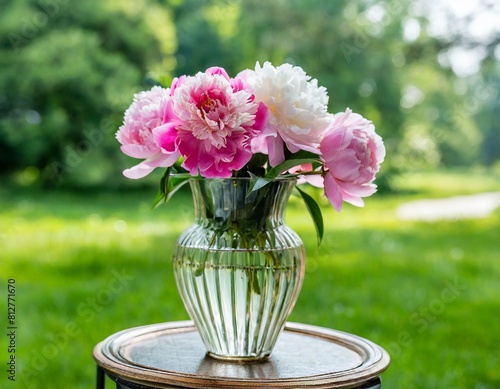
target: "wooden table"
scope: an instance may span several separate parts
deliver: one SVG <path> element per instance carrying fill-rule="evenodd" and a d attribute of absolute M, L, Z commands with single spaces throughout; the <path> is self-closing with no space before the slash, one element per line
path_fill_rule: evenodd
<path fill-rule="evenodd" d="M 125 330 L 112 335 L 95 347 L 94 356 L 98 366 L 97 389 L 105 389 L 105 373 L 114 380 L 118 389 L 183 388 L 286 388 L 290 389 L 305 388 L 328 389 L 326 388 L 375 389 L 381 386 L 380 374 L 389 366 L 390 358 L 383 349 L 372 342 L 354 335 L 334 330 L 289 322 L 282 333 L 271 356 L 264 361 L 245 363 L 225 362 L 208 357 L 201 339 L 192 322 L 188 321 L 181 321 L 144 326 Z"/>

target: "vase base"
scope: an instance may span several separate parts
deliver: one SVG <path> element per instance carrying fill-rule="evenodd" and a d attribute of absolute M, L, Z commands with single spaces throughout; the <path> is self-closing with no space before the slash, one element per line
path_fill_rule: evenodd
<path fill-rule="evenodd" d="M 259 355 L 240 356 L 236 355 L 221 355 L 210 352 L 207 352 L 207 356 L 211 358 L 216 359 L 222 361 L 236 363 L 242 363 L 262 361 L 267 359 L 270 357 L 270 353 Z"/>

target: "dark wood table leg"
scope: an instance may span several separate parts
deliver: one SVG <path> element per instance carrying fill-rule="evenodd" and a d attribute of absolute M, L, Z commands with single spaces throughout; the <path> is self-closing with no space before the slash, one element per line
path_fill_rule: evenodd
<path fill-rule="evenodd" d="M 96 389 L 105 389 L 105 374 L 103 369 L 99 366 L 97 366 L 97 372 L 96 385 Z"/>

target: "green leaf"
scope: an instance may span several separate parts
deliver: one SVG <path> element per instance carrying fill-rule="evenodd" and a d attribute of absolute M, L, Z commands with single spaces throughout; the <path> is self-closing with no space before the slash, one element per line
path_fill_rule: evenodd
<path fill-rule="evenodd" d="M 167 200 L 168 190 L 170 174 L 172 168 L 168 167 L 163 174 L 160 181 L 160 186 L 159 191 L 154 201 L 153 202 L 152 207 L 153 209 L 157 207 L 163 199 L 164 202 L 168 201 Z"/>
<path fill-rule="evenodd" d="M 168 167 L 165 171 L 160 181 L 160 189 L 153 203 L 152 208 L 156 208 L 162 201 L 167 202 L 176 191 L 185 184 L 186 184 L 191 177 L 189 174 L 178 174 L 172 175 L 173 167 Z"/>
<path fill-rule="evenodd" d="M 320 245 L 323 237 L 324 231 L 324 225 L 321 210 L 316 201 L 312 197 L 302 190 L 300 188 L 296 187 L 298 191 L 303 199 L 309 212 L 311 216 L 316 230 L 317 236 L 318 246 Z"/>
<path fill-rule="evenodd" d="M 167 201 L 172 197 L 174 193 L 187 183 L 188 183 L 192 176 L 188 174 L 184 175 L 175 175 L 170 177 L 168 194 L 166 200 Z"/>
<path fill-rule="evenodd" d="M 164 195 L 166 199 L 167 194 L 168 196 L 168 192 L 169 184 L 170 174 L 172 170 L 172 167 L 168 167 L 165 171 L 160 181 L 160 189 Z"/>
<path fill-rule="evenodd" d="M 303 158 L 287 160 L 271 169 L 269 171 L 266 175 L 266 178 L 269 178 L 274 179 L 284 171 L 286 171 L 295 166 L 303 164 L 308 163 L 318 162 L 318 157 L 314 158 Z"/>
<path fill-rule="evenodd" d="M 265 186 L 271 182 L 272 182 L 272 179 L 263 177 L 259 177 L 252 173 L 253 172 L 248 172 L 251 178 L 250 183 L 246 197 L 248 197 L 249 196 L 251 192 L 258 190 Z"/>
<path fill-rule="evenodd" d="M 152 206 L 152 210 L 153 209 L 157 208 L 162 201 L 163 200 L 165 199 L 164 193 L 160 190 L 157 195 L 153 202 Z"/>
<path fill-rule="evenodd" d="M 311 158 L 319 160 L 319 158 L 318 154 L 303 150 L 299 150 L 298 152 L 292 153 L 286 148 L 285 149 L 285 158 L 286 160 L 299 159 L 306 159 Z"/>
<path fill-rule="evenodd" d="M 237 176 L 241 175 L 245 175 L 247 172 L 251 176 L 253 175 L 262 176 L 266 173 L 264 167 L 268 159 L 268 155 L 257 153 L 252 156 L 251 160 L 247 163 L 246 168 L 247 166 L 247 171 L 243 169 L 237 172 Z"/>

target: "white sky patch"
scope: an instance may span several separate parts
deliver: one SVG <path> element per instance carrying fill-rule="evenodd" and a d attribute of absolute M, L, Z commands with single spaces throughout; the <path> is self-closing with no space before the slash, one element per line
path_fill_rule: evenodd
<path fill-rule="evenodd" d="M 473 49 L 468 49 L 456 47 L 449 50 L 447 54 L 449 61 L 454 72 L 459 76 L 466 76 L 474 74 L 480 70 L 480 64 L 481 60 L 485 58 L 486 54 L 486 50 L 482 47 L 478 47 Z"/>
<path fill-rule="evenodd" d="M 482 12 L 474 17 L 469 27 L 469 31 L 472 36 L 479 40 L 489 40 L 494 38 L 494 35 L 500 33 L 500 13 L 490 12 Z"/>
<path fill-rule="evenodd" d="M 425 96 L 425 94 L 420 89 L 413 85 L 407 85 L 403 90 L 403 95 L 401 101 L 401 106 L 409 109 L 422 102 Z"/>
<path fill-rule="evenodd" d="M 370 7 L 366 12 L 366 16 L 369 21 L 373 23 L 381 23 L 383 20 L 387 12 L 385 5 L 381 2 Z"/>
<path fill-rule="evenodd" d="M 420 35 L 421 30 L 420 23 L 416 20 L 418 19 L 411 18 L 407 19 L 403 22 L 403 39 L 407 42 L 412 42 L 416 40 L 417 40 Z"/>
<path fill-rule="evenodd" d="M 477 42 L 478 46 L 466 49 L 458 47 L 452 48 L 446 53 L 442 53 L 438 59 L 441 65 L 451 67 L 456 74 L 463 77 L 475 74 L 480 68 L 481 62 L 487 54 L 481 44 L 486 44 L 500 34 L 500 2 L 496 0 L 469 0 L 465 1 L 455 0 L 422 0 L 425 9 L 425 13 L 429 19 L 428 33 L 432 36 L 443 39 L 451 38 L 456 34 L 464 37 L 472 43 Z M 500 56 L 495 53 L 497 58 Z"/>

